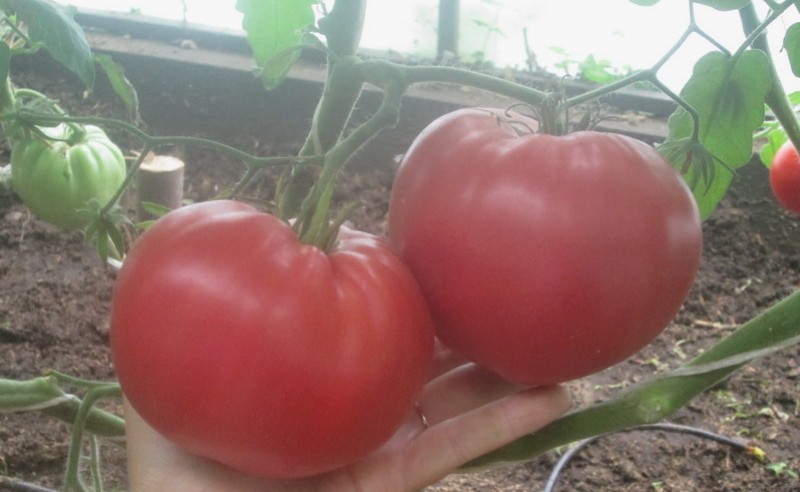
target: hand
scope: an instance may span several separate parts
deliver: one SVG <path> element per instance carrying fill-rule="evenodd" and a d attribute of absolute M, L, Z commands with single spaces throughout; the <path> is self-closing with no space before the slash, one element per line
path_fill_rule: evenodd
<path fill-rule="evenodd" d="M 438 346 L 432 377 L 423 390 L 417 409 L 412 411 L 403 425 L 387 443 L 375 452 L 349 467 L 313 477 L 288 481 L 260 480 L 237 472 L 217 463 L 186 453 L 161 436 L 144 422 L 130 406 L 126 407 L 130 492 L 232 492 L 315 491 L 338 492 L 365 490 L 400 492 L 419 490 L 442 479 L 465 463 L 528 433 L 534 432 L 565 412 L 570 404 L 566 391 L 560 387 L 525 389 L 504 380 L 472 364 L 463 362 L 446 349 Z"/>

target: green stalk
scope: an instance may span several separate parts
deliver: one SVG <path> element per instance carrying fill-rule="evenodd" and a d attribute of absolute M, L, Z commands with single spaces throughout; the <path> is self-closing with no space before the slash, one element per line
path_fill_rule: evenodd
<path fill-rule="evenodd" d="M 723 380 L 746 363 L 800 342 L 800 291 L 797 291 L 751 320 L 682 367 L 634 385 L 614 398 L 589 407 L 571 412 L 537 432 L 523 437 L 465 465 L 461 471 L 470 471 L 500 464 L 528 460 L 547 451 L 579 440 L 656 422 L 671 415 L 697 395 Z"/>
<path fill-rule="evenodd" d="M 363 81 L 355 75 L 355 67 L 361 62 L 357 57 L 352 56 L 335 60 L 330 58 L 327 78 L 323 93 L 313 116 L 311 132 L 300 152 L 300 156 L 319 155 L 323 154 L 336 144 L 341 137 L 362 89 Z"/>
<path fill-rule="evenodd" d="M 537 106 L 550 97 L 549 93 L 518 83 L 481 73 L 454 67 L 432 66 L 405 66 L 381 60 L 371 60 L 363 63 L 370 65 L 384 65 L 384 70 L 389 69 L 401 72 L 409 84 L 429 82 L 446 82 L 486 90 L 496 94 L 512 98 L 532 106 Z"/>
<path fill-rule="evenodd" d="M 16 100 L 13 86 L 9 77 L 7 75 L 0 85 L 0 114 L 6 114 L 14 111 L 16 106 Z M 4 133 L 5 137 L 10 140 L 15 137 L 16 131 L 9 131 L 9 129 L 14 127 L 17 124 L 13 121 L 10 123 L 3 121 L 0 127 Z"/>
<path fill-rule="evenodd" d="M 125 423 L 124 419 L 101 409 L 94 407 L 88 413 L 85 420 L 85 429 L 91 433 L 98 436 L 111 439 L 117 444 L 125 435 Z M 41 412 L 70 424 L 72 424 L 79 411 L 81 402 L 78 398 L 61 404 L 56 406 L 45 408 Z"/>
<path fill-rule="evenodd" d="M 749 39 L 753 36 L 752 47 L 761 50 L 767 55 L 772 83 L 770 90 L 765 99 L 765 103 L 773 112 L 796 149 L 800 149 L 800 124 L 783 86 L 772 57 L 765 31 L 767 25 L 771 24 L 792 2 L 787 2 L 781 5 L 781 9 L 773 11 L 769 17 L 762 23 L 759 18 L 752 2 L 738 10 L 743 28 Z M 746 42 L 743 46 L 747 46 Z"/>
<path fill-rule="evenodd" d="M 340 219 L 329 224 L 329 212 L 335 180 L 338 175 L 351 156 L 382 130 L 394 126 L 398 121 L 401 98 L 406 87 L 400 83 L 384 87 L 384 97 L 377 111 L 364 123 L 359 126 L 325 154 L 325 161 L 319 177 L 302 205 L 298 219 L 294 225 L 302 243 L 315 245 L 324 249 L 332 245 L 332 238 L 336 238 L 336 230 L 342 222 Z"/>
<path fill-rule="evenodd" d="M 326 82 L 320 99 L 314 113 L 310 131 L 299 153 L 300 157 L 317 156 L 322 155 L 334 146 L 341 138 L 362 90 L 363 82 L 353 77 L 354 67 L 361 61 L 355 56 L 363 27 L 364 13 L 366 6 L 366 0 L 344 0 L 335 4 L 333 10 L 320 21 L 320 29 L 326 37 L 331 53 L 328 57 Z M 300 214 L 302 201 L 306 199 L 314 181 L 313 169 L 291 167 L 285 171 L 279 182 L 275 193 L 279 200 L 278 214 L 285 219 L 293 218 Z"/>
<path fill-rule="evenodd" d="M 319 30 L 326 38 L 328 48 L 335 54 L 340 57 L 355 55 L 359 47 L 364 24 L 367 0 L 337 0 L 329 13 L 319 21 Z"/>
<path fill-rule="evenodd" d="M 328 71 L 323 92 L 313 116 L 311 128 L 299 155 L 303 157 L 323 155 L 341 139 L 356 103 L 361 93 L 363 81 L 352 78 L 353 68 L 359 61 L 356 55 L 362 34 L 366 9 L 366 0 L 337 0 L 331 11 L 319 21 L 320 32 L 326 37 L 329 53 L 327 66 Z M 301 214 L 302 202 L 308 200 L 315 180 L 313 170 L 306 167 L 300 168 L 293 166 L 285 171 L 278 183 L 275 193 L 278 200 L 278 214 L 284 219 L 294 218 Z"/>
<path fill-rule="evenodd" d="M 70 424 L 74 422 L 81 406 L 81 400 L 76 396 L 66 393 L 58 386 L 56 377 L 51 376 L 44 376 L 28 380 L 20 381 L 0 378 L 0 412 L 39 411 Z M 112 414 L 97 408 L 93 408 L 86 413 L 85 428 L 90 432 L 96 435 L 108 438 L 121 438 L 125 435 L 124 420 Z"/>
<path fill-rule="evenodd" d="M 171 145 L 190 145 L 215 151 L 244 163 L 249 170 L 245 177 L 252 178 L 255 174 L 255 170 L 292 165 L 313 165 L 320 159 L 282 156 L 268 157 L 262 157 L 251 154 L 217 141 L 198 137 L 180 136 L 152 136 L 135 126 L 117 119 L 98 117 L 74 117 L 44 113 L 35 113 L 24 109 L 16 114 L 17 118 L 33 124 L 71 123 L 96 125 L 105 128 L 117 128 L 127 132 L 143 141 L 144 145 L 139 158 L 132 165 L 125 180 L 116 193 L 109 201 L 103 212 L 108 212 L 111 206 L 118 201 L 128 186 L 140 164 L 150 151 L 162 146 Z M 247 184 L 244 179 L 235 185 L 235 190 L 240 190 Z"/>
<path fill-rule="evenodd" d="M 0 86 L 0 114 L 10 112 L 15 109 L 16 100 L 13 87 L 10 78 L 6 77 Z"/>
<path fill-rule="evenodd" d="M 118 384 L 112 383 L 102 383 L 93 386 L 88 390 L 84 399 L 80 404 L 73 423 L 72 434 L 67 460 L 65 479 L 65 490 L 76 490 L 81 492 L 89 490 L 83 484 L 80 478 L 80 463 L 82 455 L 83 436 L 83 432 L 87 427 L 88 419 L 91 411 L 95 409 L 95 405 L 101 398 L 114 397 L 121 397 L 122 393 Z"/>
<path fill-rule="evenodd" d="M 339 59 L 330 55 L 328 63 L 328 74 L 322 95 L 315 110 L 310 131 L 299 153 L 300 157 L 321 156 L 335 146 L 342 136 L 363 87 L 363 81 L 353 75 L 359 60 L 355 55 Z M 278 199 L 278 214 L 285 220 L 296 217 L 301 214 L 303 200 L 308 200 L 315 178 L 314 170 L 307 167 L 300 168 L 293 166 L 285 171 L 279 181 L 275 194 Z"/>

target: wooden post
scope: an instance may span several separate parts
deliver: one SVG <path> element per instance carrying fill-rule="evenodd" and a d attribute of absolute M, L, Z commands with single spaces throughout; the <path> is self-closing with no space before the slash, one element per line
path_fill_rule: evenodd
<path fill-rule="evenodd" d="M 144 160 L 139 169 L 137 183 L 138 198 L 137 205 L 137 220 L 151 220 L 156 218 L 144 209 L 142 203 L 147 202 L 173 209 L 180 207 L 183 197 L 183 190 L 184 162 L 176 157 L 164 155 L 154 155 Z"/>

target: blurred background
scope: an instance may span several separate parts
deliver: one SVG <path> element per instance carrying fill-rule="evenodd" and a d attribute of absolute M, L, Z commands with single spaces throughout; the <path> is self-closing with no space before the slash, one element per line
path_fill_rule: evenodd
<path fill-rule="evenodd" d="M 685 30 L 689 22 L 688 1 L 663 0 L 650 7 L 640 6 L 626 0 L 439 0 L 457 6 L 458 52 L 445 55 L 464 63 L 520 70 L 545 71 L 559 75 L 588 78 L 599 82 L 653 65 L 673 46 Z M 393 53 L 423 60 L 437 58 L 439 13 L 436 3 L 426 0 L 369 0 L 362 48 Z M 107 11 L 179 21 L 241 33 L 241 14 L 236 11 L 236 0 L 57 0 L 61 4 L 72 5 L 83 11 Z M 696 21 L 701 28 L 731 50 L 735 50 L 744 39 L 737 12 L 718 12 L 699 4 L 696 8 Z M 660 79 L 675 90 L 679 90 L 690 75 L 694 61 L 714 47 L 699 36 L 693 35 L 659 73 Z M 800 18 L 796 9 L 790 9 L 771 31 L 771 46 L 788 90 L 798 90 L 800 84 L 789 70 L 785 54 L 781 52 L 782 34 L 789 25 Z"/>

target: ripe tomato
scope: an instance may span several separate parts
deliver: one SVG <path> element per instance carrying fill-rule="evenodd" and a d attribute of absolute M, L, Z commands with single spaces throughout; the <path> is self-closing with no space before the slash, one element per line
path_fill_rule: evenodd
<path fill-rule="evenodd" d="M 625 136 L 581 131 L 561 137 L 529 133 L 537 122 L 524 117 L 486 109 L 463 109 L 440 117 L 419 135 L 400 164 L 393 186 L 389 212 L 389 238 L 413 271 L 431 307 L 439 338 L 450 348 L 506 378 L 529 385 L 545 385 L 577 378 L 601 370 L 632 355 L 660 333 L 679 309 L 694 279 L 702 248 L 701 224 L 696 204 L 681 178 L 653 148 Z"/>
<path fill-rule="evenodd" d="M 99 127 L 89 125 L 82 128 L 77 134 L 68 124 L 50 128 L 41 128 L 42 133 L 55 140 L 46 140 L 38 137 L 24 138 L 14 143 L 11 154 L 12 183 L 15 190 L 29 209 L 39 218 L 57 226 L 69 229 L 87 225 L 89 218 L 82 212 L 94 198 L 103 206 L 112 198 L 126 177 L 125 159 L 120 150 Z"/>
<path fill-rule="evenodd" d="M 791 141 L 787 141 L 779 149 L 776 153 L 771 164 L 769 173 L 771 186 L 774 195 L 783 208 L 789 211 L 796 213 L 800 213 L 800 158 Z"/>
<path fill-rule="evenodd" d="M 433 328 L 428 308 L 411 273 L 384 240 L 342 227 L 336 248 L 329 252 L 299 242 L 293 230 L 282 221 L 236 201 L 212 201 L 188 206 L 165 215 L 140 237 L 125 260 L 114 289 L 111 323 L 111 345 L 113 360 L 122 389 L 134 408 L 158 431 L 185 449 L 254 475 L 271 478 L 297 477 L 327 471 L 352 462 L 386 442 L 408 415 L 429 372 L 433 346 Z"/>

